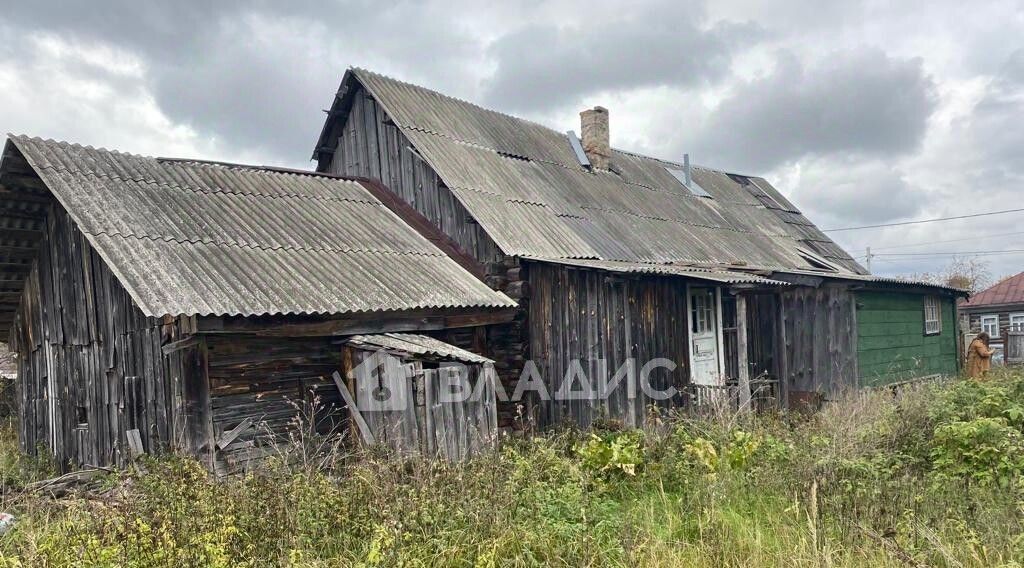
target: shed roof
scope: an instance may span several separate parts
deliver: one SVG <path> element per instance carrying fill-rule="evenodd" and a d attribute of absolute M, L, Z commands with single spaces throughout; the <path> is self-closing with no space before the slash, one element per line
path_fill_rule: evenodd
<path fill-rule="evenodd" d="M 961 304 L 961 308 L 969 308 L 1018 304 L 1024 305 L 1024 272 L 1008 278 L 974 295 Z"/>
<path fill-rule="evenodd" d="M 399 333 L 385 333 L 387 334 L 359 335 L 350 337 L 345 343 L 357 347 L 395 351 L 399 351 L 416 356 L 421 356 L 425 355 L 447 360 L 478 364 L 493 363 L 492 360 L 434 338 L 422 335 Z"/>
<path fill-rule="evenodd" d="M 146 315 L 208 315 L 329 314 L 457 307 L 514 307 L 510 298 L 487 287 L 378 201 L 361 182 L 313 173 L 287 172 L 270 168 L 153 158 L 22 136 L 10 136 L 5 156 L 17 150 L 69 214 Z"/>
<path fill-rule="evenodd" d="M 666 168 L 681 169 L 683 165 L 613 149 L 612 171 L 591 171 L 581 166 L 565 134 L 537 124 L 361 69 L 351 69 L 342 81 L 343 94 L 362 84 L 505 254 L 544 259 L 583 259 L 632 263 L 636 265 L 695 264 L 709 266 L 740 266 L 758 270 L 816 269 L 798 250 L 807 249 L 839 266 L 839 273 L 864 274 L 865 270 L 764 179 L 727 173 L 701 167 L 694 168 L 694 178 L 713 198 L 694 197 Z M 337 142 L 331 139 L 332 122 L 329 118 L 317 147 L 317 156 Z M 345 97 L 336 97 L 331 116 L 342 114 Z"/>

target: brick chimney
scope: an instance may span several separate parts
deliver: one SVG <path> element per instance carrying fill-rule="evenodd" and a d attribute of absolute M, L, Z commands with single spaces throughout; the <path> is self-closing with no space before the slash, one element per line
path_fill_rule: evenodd
<path fill-rule="evenodd" d="M 610 165 L 610 155 L 611 157 L 609 130 L 609 119 L 608 110 L 603 107 L 597 106 L 592 109 L 585 110 L 580 113 L 581 120 L 582 144 L 584 150 L 593 167 L 597 169 L 608 170 Z"/>

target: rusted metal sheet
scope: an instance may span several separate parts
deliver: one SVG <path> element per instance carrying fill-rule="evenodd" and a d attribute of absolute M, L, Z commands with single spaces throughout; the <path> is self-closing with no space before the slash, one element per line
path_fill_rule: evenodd
<path fill-rule="evenodd" d="M 456 307 L 514 307 L 512 300 L 490 289 L 390 211 L 359 182 L 324 175 L 288 173 L 264 168 L 150 158 L 15 135 L 12 140 L 147 316 L 180 315 L 323 314 Z"/>

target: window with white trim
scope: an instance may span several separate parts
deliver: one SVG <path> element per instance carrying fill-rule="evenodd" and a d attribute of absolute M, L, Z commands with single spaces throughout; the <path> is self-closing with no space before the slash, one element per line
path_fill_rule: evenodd
<path fill-rule="evenodd" d="M 924 333 L 927 335 L 933 335 L 941 333 L 941 311 L 939 298 L 934 296 L 926 296 L 924 299 L 924 314 L 925 326 Z"/>
<path fill-rule="evenodd" d="M 1024 331 L 1024 311 L 1019 313 L 1010 313 L 1009 318 L 1010 329 L 1014 331 Z"/>
<path fill-rule="evenodd" d="M 980 315 L 980 323 L 982 331 L 988 333 L 990 337 L 994 339 L 1000 337 L 999 332 L 999 316 L 996 314 Z"/>

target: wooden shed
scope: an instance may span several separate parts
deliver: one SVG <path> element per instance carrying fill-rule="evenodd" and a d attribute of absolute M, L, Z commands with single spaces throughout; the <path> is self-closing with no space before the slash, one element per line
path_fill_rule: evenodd
<path fill-rule="evenodd" d="M 0 258 L 4 299 L 0 307 L 0 320 L 10 328 L 10 346 L 18 353 L 20 440 L 26 452 L 45 447 L 63 465 L 117 465 L 138 453 L 176 449 L 193 453 L 221 472 L 239 469 L 284 436 L 302 406 L 318 401 L 316 425 L 325 433 L 349 431 L 354 414 L 341 392 L 355 369 L 346 353 L 377 351 L 371 334 L 408 333 L 379 348 L 401 352 L 401 364 L 430 369 L 447 362 L 469 363 L 486 382 L 490 362 L 461 348 L 478 348 L 482 325 L 510 321 L 515 302 L 475 278 L 472 263 L 452 252 L 443 236 L 419 234 L 374 195 L 382 192 L 374 183 L 336 176 L 248 166 L 145 157 L 17 136 L 8 139 L 0 165 Z M 457 458 L 493 440 L 493 391 L 490 400 L 459 408 L 459 424 L 441 421 L 406 423 L 403 417 L 384 416 L 368 435 L 405 449 L 393 425 L 417 446 Z M 375 408 L 363 414 L 373 426 Z"/>
<path fill-rule="evenodd" d="M 827 398 L 839 390 L 914 376 L 956 372 L 956 320 L 949 315 L 958 290 L 872 276 L 763 178 L 692 165 L 687 158 L 668 161 L 611 148 L 608 110 L 598 106 L 581 112 L 581 138 L 363 69 L 350 69 L 343 78 L 313 152 L 318 171 L 376 179 L 453 241 L 459 250 L 486 267 L 485 282 L 520 301 L 515 320 L 486 330 L 485 348 L 509 393 L 523 376 L 537 372 L 551 394 L 582 375 L 603 377 L 629 363 L 665 359 L 675 366 L 657 368 L 648 379 L 659 389 L 674 387 L 677 395 L 664 399 L 639 392 L 532 401 L 532 416 L 540 426 L 567 421 L 585 425 L 602 416 L 640 425 L 651 407 L 681 407 L 719 398 L 717 391 L 735 392 L 745 405 L 758 386 L 779 404 L 801 404 Z M 515 405 L 501 407 L 501 424 L 513 425 Z M 913 344 L 928 355 L 924 364 L 915 365 Z"/>

